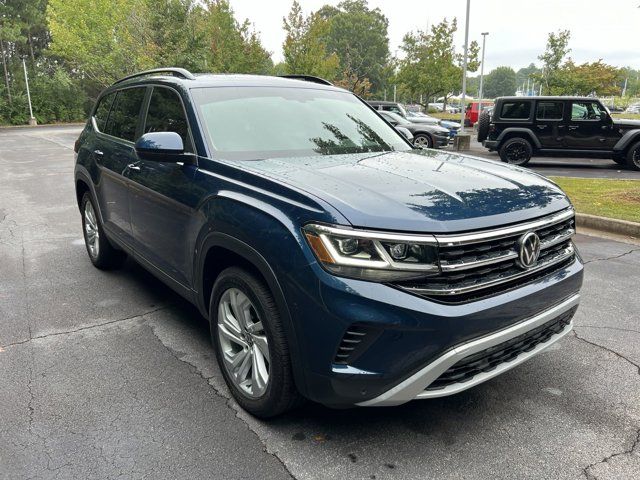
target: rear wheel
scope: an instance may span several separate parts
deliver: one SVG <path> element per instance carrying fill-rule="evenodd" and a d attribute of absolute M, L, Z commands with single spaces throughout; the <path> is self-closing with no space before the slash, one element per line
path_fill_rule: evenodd
<path fill-rule="evenodd" d="M 433 143 L 431 139 L 428 135 L 424 134 L 416 134 L 414 137 L 414 142 L 413 142 L 415 146 L 426 148 L 431 148 L 433 147 Z"/>
<path fill-rule="evenodd" d="M 89 257 L 94 266 L 100 269 L 110 269 L 119 267 L 126 257 L 125 253 L 114 248 L 110 243 L 106 236 L 92 199 L 90 193 L 86 192 L 82 198 L 81 207 L 83 232 L 85 243 Z"/>
<path fill-rule="evenodd" d="M 640 142 L 637 142 L 630 148 L 627 154 L 626 164 L 630 168 L 637 171 L 640 171 Z"/>
<path fill-rule="evenodd" d="M 506 140 L 499 150 L 499 154 L 502 161 L 511 164 L 521 166 L 526 165 L 531 158 L 533 149 L 528 140 L 520 137 L 516 137 Z"/>
<path fill-rule="evenodd" d="M 210 311 L 212 340 L 216 348 L 216 356 L 225 381 L 236 401 L 246 410 L 257 417 L 266 418 L 278 415 L 297 406 L 302 399 L 294 383 L 288 346 L 277 306 L 267 286 L 257 277 L 245 270 L 234 266 L 223 271 L 216 280 L 211 296 Z"/>
<path fill-rule="evenodd" d="M 478 129 L 477 138 L 478 142 L 482 142 L 487 138 L 489 131 L 490 117 L 489 112 L 483 111 L 479 118 L 478 123 Z"/>

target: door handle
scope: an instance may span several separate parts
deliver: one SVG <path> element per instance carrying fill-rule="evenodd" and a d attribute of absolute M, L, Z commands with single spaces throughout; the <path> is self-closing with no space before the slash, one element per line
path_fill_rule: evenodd
<path fill-rule="evenodd" d="M 98 149 L 97 149 L 93 151 L 94 157 L 95 155 L 96 162 L 101 162 L 104 156 L 104 152 Z"/>
<path fill-rule="evenodd" d="M 542 130 L 543 129 L 544 129 L 548 126 L 546 125 L 537 125 L 537 128 Z"/>
<path fill-rule="evenodd" d="M 134 163 L 127 165 L 127 169 L 132 170 L 139 171 L 141 170 L 140 166 L 139 166 Z"/>
<path fill-rule="evenodd" d="M 569 126 L 568 129 L 571 130 L 575 130 L 579 128 L 578 126 Z"/>

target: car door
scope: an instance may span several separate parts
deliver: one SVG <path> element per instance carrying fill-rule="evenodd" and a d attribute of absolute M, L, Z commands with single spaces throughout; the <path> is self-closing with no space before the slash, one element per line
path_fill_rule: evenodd
<path fill-rule="evenodd" d="M 134 148 L 134 142 L 139 134 L 141 113 L 147 87 L 134 87 L 117 91 L 108 118 L 101 130 L 99 124 L 96 136 L 95 148 L 92 154 L 100 171 L 100 179 L 97 190 L 104 224 L 110 232 L 131 247 L 133 243 L 129 209 L 129 200 L 127 175 L 129 167 L 136 159 Z"/>
<path fill-rule="evenodd" d="M 561 100 L 539 100 L 536 105 L 535 128 L 534 130 L 543 148 L 562 148 L 566 131 L 566 127 L 564 119 L 564 110 L 565 102 Z"/>
<path fill-rule="evenodd" d="M 190 227 L 198 201 L 201 195 L 193 181 L 197 168 L 193 165 L 138 159 L 128 175 L 131 182 L 130 195 L 130 212 L 136 252 L 147 261 L 187 289 L 191 284 L 191 276 L 194 239 L 189 238 L 189 232 L 198 230 Z M 178 93 L 173 88 L 162 86 L 154 86 L 150 96 L 142 133 L 157 132 L 176 132 L 181 136 L 186 152 L 195 153 L 191 134 L 182 101 Z"/>
<path fill-rule="evenodd" d="M 598 101 L 594 100 L 580 100 L 576 101 L 572 101 L 567 128 L 566 141 L 567 147 L 577 150 L 611 150 L 617 139 L 616 133 L 612 126 L 612 122 L 608 114 Z"/>

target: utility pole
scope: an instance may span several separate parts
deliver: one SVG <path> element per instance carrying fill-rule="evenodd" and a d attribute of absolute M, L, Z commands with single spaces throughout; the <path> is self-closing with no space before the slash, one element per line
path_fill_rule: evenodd
<path fill-rule="evenodd" d="M 397 93 L 397 85 L 394 84 L 393 95 L 393 101 L 395 102 L 397 101 L 396 97 Z"/>
<path fill-rule="evenodd" d="M 470 8 L 470 0 L 467 0 L 466 11 L 465 39 L 464 47 L 463 64 L 462 92 L 461 95 L 461 124 L 460 133 L 464 133 L 466 108 L 465 102 L 466 96 L 467 63 L 468 61 L 468 44 L 469 30 Z"/>
<path fill-rule="evenodd" d="M 22 60 L 25 79 L 26 89 L 29 109 L 29 113 L 30 115 L 28 123 L 33 126 L 37 125 L 37 122 L 33 114 L 29 86 L 25 59 L 23 56 Z"/>
<path fill-rule="evenodd" d="M 482 100 L 483 102 L 483 90 L 484 70 L 485 48 L 486 37 L 490 32 L 484 32 L 481 34 L 483 37 L 482 51 L 481 68 L 480 78 L 479 95 L 479 116 L 482 112 L 483 106 Z"/>

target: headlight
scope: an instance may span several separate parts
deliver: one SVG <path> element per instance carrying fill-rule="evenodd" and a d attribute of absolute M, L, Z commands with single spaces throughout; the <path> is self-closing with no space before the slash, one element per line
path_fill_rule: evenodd
<path fill-rule="evenodd" d="M 372 281 L 392 281 L 414 279 L 439 274 L 437 259 L 437 242 L 433 236 L 425 235 L 405 235 L 366 231 L 316 224 L 310 224 L 303 227 L 303 232 L 319 263 L 330 272 L 336 275 Z"/>

